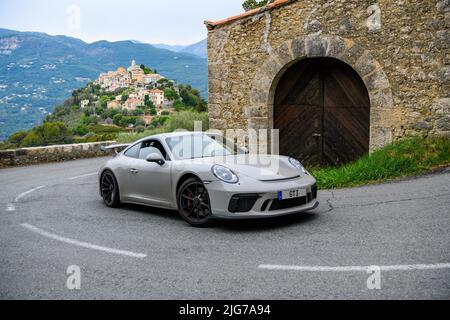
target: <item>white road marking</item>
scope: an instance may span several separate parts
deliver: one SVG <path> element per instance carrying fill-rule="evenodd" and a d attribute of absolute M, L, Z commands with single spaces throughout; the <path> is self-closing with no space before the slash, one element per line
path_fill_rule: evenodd
<path fill-rule="evenodd" d="M 92 176 L 97 175 L 97 172 L 93 172 L 95 173 L 91 173 L 82 175 L 69 178 L 67 179 L 70 180 L 74 180 L 86 177 L 88 177 Z"/>
<path fill-rule="evenodd" d="M 17 196 L 12 203 L 8 203 L 6 209 L 6 211 L 11 212 L 16 210 L 15 204 L 19 202 L 21 199 L 30 194 L 36 191 L 45 187 L 46 186 L 40 186 L 38 187 L 37 187 L 22 193 Z"/>
<path fill-rule="evenodd" d="M 259 269 L 271 270 L 290 271 L 313 272 L 367 272 L 371 268 L 376 266 L 346 266 L 339 267 L 317 266 L 306 266 L 284 265 L 259 265 Z M 450 263 L 441 263 L 437 264 L 425 264 L 403 265 L 381 266 L 377 266 L 382 271 L 401 271 L 424 270 L 431 270 L 446 269 L 450 269 Z"/>
<path fill-rule="evenodd" d="M 37 187 L 27 191 L 20 194 L 15 198 L 14 203 L 18 203 L 21 199 L 30 194 L 45 187 L 46 186 L 40 186 L 38 187 Z"/>
<path fill-rule="evenodd" d="M 32 225 L 28 224 L 21 224 L 21 226 L 29 230 L 48 238 L 58 241 L 77 246 L 85 248 L 94 250 L 101 251 L 113 254 L 126 256 L 136 258 L 144 258 L 148 255 L 141 253 L 135 253 L 130 251 L 120 250 L 110 248 L 96 245 L 68 238 L 63 237 L 55 234 L 50 233 Z"/>

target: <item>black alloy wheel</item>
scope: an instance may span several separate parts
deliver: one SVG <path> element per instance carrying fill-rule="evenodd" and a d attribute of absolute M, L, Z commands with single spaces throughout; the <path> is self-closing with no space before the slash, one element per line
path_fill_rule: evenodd
<path fill-rule="evenodd" d="M 120 201 L 119 190 L 117 182 L 114 176 L 111 171 L 107 171 L 103 173 L 100 182 L 101 194 L 104 201 L 107 206 L 112 208 L 116 208 L 120 206 Z"/>
<path fill-rule="evenodd" d="M 197 227 L 205 227 L 211 224 L 212 219 L 210 201 L 208 191 L 202 182 L 195 178 L 190 178 L 182 184 L 178 192 L 178 206 L 181 217 L 192 226 Z"/>

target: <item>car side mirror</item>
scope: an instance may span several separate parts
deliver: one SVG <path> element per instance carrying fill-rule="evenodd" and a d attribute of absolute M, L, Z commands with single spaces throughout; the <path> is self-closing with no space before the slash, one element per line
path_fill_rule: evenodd
<path fill-rule="evenodd" d="M 248 148 L 246 147 L 241 147 L 241 149 L 244 153 L 245 154 L 249 154 L 250 152 Z"/>
<path fill-rule="evenodd" d="M 147 162 L 156 163 L 161 166 L 165 164 L 165 160 L 162 157 L 162 156 L 155 153 L 154 153 L 147 155 L 146 160 Z"/>

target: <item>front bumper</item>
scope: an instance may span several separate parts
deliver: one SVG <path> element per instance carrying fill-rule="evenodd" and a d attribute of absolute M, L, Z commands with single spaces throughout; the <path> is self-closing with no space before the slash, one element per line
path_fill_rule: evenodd
<path fill-rule="evenodd" d="M 301 176 L 303 177 L 290 180 L 273 182 L 266 182 L 251 180 L 241 180 L 239 184 L 232 185 L 218 181 L 214 181 L 206 185 L 210 198 L 212 213 L 214 217 L 228 219 L 240 219 L 263 218 L 275 217 L 280 216 L 303 212 L 315 209 L 319 204 L 317 200 L 317 195 L 316 180 L 310 176 Z M 307 197 L 290 200 L 278 201 L 278 191 L 298 189 L 299 188 L 305 188 L 307 193 Z M 239 198 L 245 199 L 239 206 Z M 241 210 L 246 212 L 240 212 Z"/>

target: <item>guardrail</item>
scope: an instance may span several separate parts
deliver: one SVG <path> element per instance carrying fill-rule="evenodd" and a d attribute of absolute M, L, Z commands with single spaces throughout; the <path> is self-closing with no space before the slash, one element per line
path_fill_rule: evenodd
<path fill-rule="evenodd" d="M 12 150 L 0 150 L 0 168 L 19 166 L 23 166 L 44 163 L 57 162 L 96 157 L 106 156 L 112 153 L 111 151 L 106 152 L 102 150 L 102 147 L 113 145 L 117 142 L 113 141 L 106 141 L 104 142 L 87 143 L 79 144 L 57 145 L 41 147 L 24 148 Z"/>

